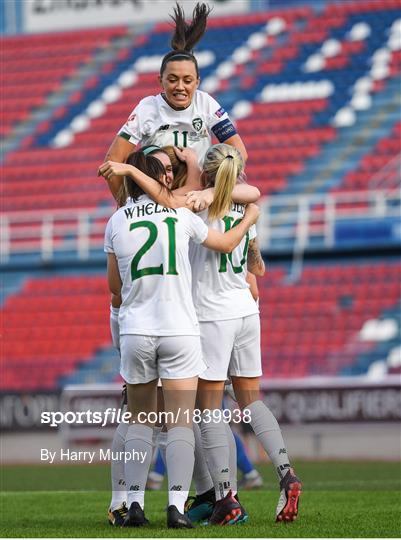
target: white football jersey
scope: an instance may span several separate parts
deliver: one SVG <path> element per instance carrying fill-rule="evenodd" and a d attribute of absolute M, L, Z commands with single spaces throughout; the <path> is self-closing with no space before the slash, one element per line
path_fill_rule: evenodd
<path fill-rule="evenodd" d="M 170 145 L 188 147 L 194 149 L 198 155 L 201 164 L 208 149 L 211 145 L 212 132 L 221 143 L 234 135 L 236 131 L 226 111 L 207 93 L 197 90 L 189 107 L 183 110 L 172 109 L 161 95 L 149 96 L 139 102 L 118 134 L 136 146 L 139 142 L 142 146 L 149 145 L 166 146 Z"/>
<path fill-rule="evenodd" d="M 256 229 L 253 225 L 235 250 L 229 254 L 221 254 L 198 245 L 190 243 L 190 260 L 193 273 L 192 282 L 193 299 L 199 321 L 213 321 L 240 318 L 259 313 L 258 307 L 252 296 L 246 279 L 247 269 L 247 255 L 249 241 L 256 237 Z M 230 211 L 226 216 L 207 224 L 212 228 L 225 232 L 235 226 L 237 222 L 243 218 L 245 206 L 234 202 Z M 206 222 L 208 218 L 208 210 L 198 214 Z"/>
<path fill-rule="evenodd" d="M 196 243 L 201 243 L 207 238 L 208 228 L 202 220 L 186 208 L 170 209 L 161 206 L 143 194 L 136 202 L 128 204 L 116 211 L 110 219 L 106 227 L 104 251 L 116 254 L 122 285 L 122 303 L 119 313 L 120 334 L 137 334 L 157 336 L 184 335 L 199 335 L 199 327 L 191 295 L 191 270 L 188 253 L 189 239 Z"/>

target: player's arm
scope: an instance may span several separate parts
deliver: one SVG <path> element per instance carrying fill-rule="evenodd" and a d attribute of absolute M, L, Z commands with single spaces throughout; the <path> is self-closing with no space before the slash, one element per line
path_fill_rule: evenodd
<path fill-rule="evenodd" d="M 248 271 L 246 276 L 246 280 L 250 287 L 249 289 L 254 300 L 257 302 L 259 298 L 259 293 L 256 276 L 252 273 Z"/>
<path fill-rule="evenodd" d="M 237 132 L 235 126 L 225 111 L 214 99 L 209 96 L 209 102 L 211 117 L 210 115 L 211 126 L 212 124 L 211 131 L 220 143 L 224 143 L 233 146 L 241 153 L 244 163 L 247 161 L 248 155 L 244 144 L 240 136 Z M 219 109 L 216 111 L 216 106 Z"/>
<path fill-rule="evenodd" d="M 186 178 L 185 185 L 173 191 L 177 195 L 186 195 L 189 191 L 202 189 L 201 182 L 201 173 L 202 171 L 199 165 L 197 153 L 192 149 L 188 147 L 174 147 L 174 150 L 178 159 L 186 164 L 187 170 L 187 174 Z"/>
<path fill-rule="evenodd" d="M 117 297 L 120 296 L 122 284 L 117 261 L 116 257 L 114 253 L 107 253 L 107 273 L 109 289 L 111 293 Z"/>
<path fill-rule="evenodd" d="M 247 270 L 253 274 L 257 276 L 263 276 L 265 272 L 265 264 L 260 251 L 257 238 L 256 236 L 255 238 L 251 239 L 249 243 L 248 249 L 247 262 Z"/>
<path fill-rule="evenodd" d="M 203 210 L 211 205 L 214 199 L 214 186 L 200 191 L 193 191 L 186 194 L 187 195 L 186 206 L 196 211 L 200 211 Z M 232 199 L 234 203 L 247 204 L 254 203 L 258 201 L 261 195 L 259 189 L 246 183 L 242 183 L 240 184 L 236 184 L 232 192 Z"/>
<path fill-rule="evenodd" d="M 124 163 L 130 154 L 135 151 L 136 145 L 130 142 L 119 135 L 117 135 L 113 141 L 109 149 L 106 154 L 104 162 L 111 161 L 115 162 Z M 116 201 L 120 200 L 118 196 L 123 183 L 123 176 L 113 175 L 106 178 L 109 188 L 112 194 Z M 98 177 L 100 175 L 98 169 Z"/>
<path fill-rule="evenodd" d="M 245 164 L 248 158 L 248 154 L 246 150 L 245 146 L 239 134 L 235 134 L 229 138 L 224 141 L 225 143 L 230 145 L 236 148 L 241 154 Z"/>
<path fill-rule="evenodd" d="M 120 308 L 122 301 L 121 294 L 119 294 L 117 295 L 112 293 L 111 296 L 111 303 L 112 307 L 117 308 L 117 309 Z"/>
<path fill-rule="evenodd" d="M 234 227 L 227 232 L 223 233 L 211 228 L 208 228 L 208 234 L 203 244 L 206 247 L 213 250 L 224 253 L 231 253 L 238 245 L 251 226 L 256 223 L 259 216 L 260 211 L 258 206 L 254 204 L 249 204 L 246 208 L 243 219 Z"/>
<path fill-rule="evenodd" d="M 169 188 L 161 189 L 160 183 L 147 175 L 134 166 L 124 163 L 119 163 L 112 161 L 107 161 L 99 167 L 98 174 L 103 176 L 107 179 L 117 176 L 121 178 L 125 176 L 130 176 L 135 182 L 139 186 L 149 195 L 149 197 L 162 206 L 170 208 L 175 208 L 184 207 L 186 202 L 186 195 L 177 195 L 168 189 Z"/>
<path fill-rule="evenodd" d="M 186 207 L 193 211 L 199 211 L 208 207 L 213 200 L 214 190 L 212 188 L 198 192 L 191 192 L 190 196 L 182 194 L 180 190 L 171 191 L 167 189 L 160 189 L 160 183 L 145 174 L 137 168 L 128 164 L 111 161 L 107 161 L 99 167 L 98 174 L 103 176 L 108 180 L 117 176 L 121 177 L 130 176 L 154 201 L 163 206 L 170 208 Z M 247 184 L 238 184 L 234 187 L 233 194 L 235 197 L 234 202 L 240 202 L 244 204 L 254 202 L 259 199 L 260 193 L 258 189 Z"/>

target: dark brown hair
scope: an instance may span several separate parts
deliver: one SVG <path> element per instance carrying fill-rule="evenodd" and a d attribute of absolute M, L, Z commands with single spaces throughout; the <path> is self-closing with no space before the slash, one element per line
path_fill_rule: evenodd
<path fill-rule="evenodd" d="M 158 159 L 151 155 L 146 155 L 140 150 L 130 154 L 125 162 L 137 168 L 145 174 L 158 182 L 161 186 L 161 190 L 166 189 L 161 180 L 161 178 L 165 175 L 165 171 L 163 165 Z M 143 194 L 145 193 L 140 186 L 138 186 L 131 176 L 125 176 L 124 181 L 128 194 L 134 202 Z"/>
<path fill-rule="evenodd" d="M 172 50 L 164 56 L 160 70 L 160 75 L 162 75 L 169 61 L 182 60 L 189 60 L 193 62 L 195 66 L 197 75 L 199 78 L 199 70 L 196 58 L 192 52 L 194 47 L 199 41 L 205 32 L 207 24 L 207 19 L 211 11 L 207 4 L 201 3 L 197 3 L 193 11 L 192 20 L 189 24 L 185 21 L 185 15 L 181 6 L 177 2 L 174 10 L 174 14 L 170 16 L 175 24 L 175 30 L 171 39 L 171 46 Z"/>

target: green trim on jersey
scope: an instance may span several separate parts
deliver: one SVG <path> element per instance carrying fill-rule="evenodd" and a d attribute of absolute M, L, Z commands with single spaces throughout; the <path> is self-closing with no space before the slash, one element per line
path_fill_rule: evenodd
<path fill-rule="evenodd" d="M 128 141 L 131 142 L 132 137 L 129 134 L 122 131 L 118 133 L 119 136 Z"/>

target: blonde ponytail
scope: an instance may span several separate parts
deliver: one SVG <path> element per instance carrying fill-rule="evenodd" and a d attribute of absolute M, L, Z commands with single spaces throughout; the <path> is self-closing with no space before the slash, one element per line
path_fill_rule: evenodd
<path fill-rule="evenodd" d="M 209 208 L 209 222 L 221 218 L 229 211 L 232 203 L 232 191 L 244 167 L 243 159 L 239 151 L 235 148 L 224 143 L 220 143 L 211 147 L 208 151 L 205 158 L 203 169 L 206 182 L 206 187 L 214 187 L 214 198 L 213 202 Z"/>

